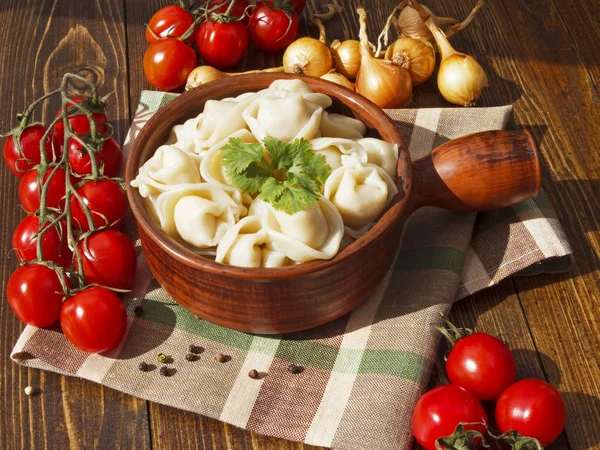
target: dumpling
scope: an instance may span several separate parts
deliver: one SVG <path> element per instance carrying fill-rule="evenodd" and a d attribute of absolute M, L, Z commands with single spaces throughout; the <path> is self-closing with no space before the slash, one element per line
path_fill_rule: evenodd
<path fill-rule="evenodd" d="M 357 141 L 365 150 L 367 158 L 365 162 L 379 166 L 394 180 L 396 176 L 398 156 L 398 146 L 395 144 L 391 144 L 380 139 L 372 138 L 365 138 Z"/>
<path fill-rule="evenodd" d="M 314 93 L 310 87 L 303 81 L 298 79 L 287 80 L 283 79 L 274 81 L 267 89 L 260 92 L 261 95 L 266 96 L 270 96 L 275 95 L 280 97 L 284 97 L 291 94 L 286 94 L 286 92 L 298 94 L 302 95 L 304 99 L 317 104 L 325 109 L 332 105 L 332 100 L 328 95 L 319 93 Z"/>
<path fill-rule="evenodd" d="M 365 149 L 356 141 L 350 139 L 336 138 L 327 138 L 324 137 L 311 140 L 312 151 L 318 154 L 325 156 L 327 164 L 334 170 L 342 166 L 342 155 L 358 154 L 360 162 L 367 162 L 367 155 Z"/>
<path fill-rule="evenodd" d="M 324 191 L 324 196 L 334 204 L 342 217 L 345 225 L 354 230 L 360 229 L 375 221 L 389 204 L 398 191 L 392 179 L 384 170 L 374 164 L 362 164 L 356 160 L 353 165 L 344 165 L 332 172 L 325 182 Z"/>
<path fill-rule="evenodd" d="M 161 228 L 171 237 L 188 243 L 198 248 L 206 248 L 216 246 L 227 230 L 237 222 L 248 211 L 241 203 L 240 199 L 230 195 L 219 187 L 205 183 L 184 185 L 163 193 L 156 199 L 156 209 Z"/>
<path fill-rule="evenodd" d="M 320 198 L 316 204 L 303 211 L 290 215 L 282 211 L 277 211 L 268 203 L 257 197 L 250 208 L 249 215 L 260 217 L 263 228 L 267 231 L 277 250 L 295 262 L 305 262 L 313 260 L 332 258 L 338 251 L 344 232 L 344 226 L 342 218 L 334 205 L 324 197 Z"/>
<path fill-rule="evenodd" d="M 320 126 L 320 130 L 323 137 L 333 137 L 351 139 L 358 139 L 363 138 L 366 131 L 366 126 L 362 121 L 339 114 L 323 112 Z"/>
<path fill-rule="evenodd" d="M 279 79 L 272 82 L 268 89 L 271 90 L 283 90 L 301 94 L 308 94 L 313 93 L 312 89 L 303 81 L 299 79 Z"/>
<path fill-rule="evenodd" d="M 263 229 L 260 218 L 256 216 L 248 216 L 239 221 L 236 225 L 228 229 L 221 239 L 218 245 L 215 260 L 221 263 L 244 267 L 280 267 L 289 264 L 289 259 L 275 248 L 270 241 L 267 231 Z"/>
<path fill-rule="evenodd" d="M 176 147 L 169 145 L 162 145 L 157 149 L 155 154 L 145 163 L 140 167 L 138 175 L 135 179 L 131 181 L 131 185 L 138 188 L 142 197 L 149 197 L 173 188 L 180 184 L 191 183 L 199 183 L 202 181 L 199 168 L 199 159 L 197 155 L 192 155 L 185 152 Z"/>
<path fill-rule="evenodd" d="M 281 98 L 262 97 L 257 101 L 253 103 L 244 111 L 243 116 L 248 126 L 258 141 L 263 141 L 265 137 L 272 136 L 286 142 L 302 138 L 309 140 L 315 138 L 319 132 L 319 126 L 323 112 L 323 107 L 306 100 L 302 95 L 297 94 Z"/>
<path fill-rule="evenodd" d="M 187 153 L 191 153 L 192 154 L 196 152 L 196 147 L 195 142 L 198 135 L 198 128 L 201 124 L 203 120 L 203 114 L 199 114 L 198 116 L 187 120 L 184 124 L 174 126 L 171 131 L 169 138 L 165 144 L 166 145 L 171 145 L 178 148 Z"/>

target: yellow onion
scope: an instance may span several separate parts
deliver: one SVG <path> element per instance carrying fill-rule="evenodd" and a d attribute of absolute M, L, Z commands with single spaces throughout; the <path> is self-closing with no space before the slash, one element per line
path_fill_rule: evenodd
<path fill-rule="evenodd" d="M 281 67 L 271 68 L 259 70 L 253 70 L 244 72 L 228 73 L 220 71 L 210 66 L 198 66 L 189 75 L 186 82 L 185 89 L 186 91 L 223 77 L 254 73 L 269 72 L 283 72 L 285 68 Z"/>
<path fill-rule="evenodd" d="M 355 84 L 350 81 L 343 75 L 334 71 L 332 71 L 320 77 L 321 78 L 343 86 L 351 90 L 355 90 Z"/>
<path fill-rule="evenodd" d="M 283 59 L 283 65 L 285 72 L 319 77 L 327 73 L 332 69 L 333 65 L 332 57 L 328 47 L 323 43 L 316 39 L 309 37 L 302 37 L 289 45 L 284 54 Z"/>
<path fill-rule="evenodd" d="M 348 79 L 353 80 L 355 79 L 359 69 L 361 60 L 360 49 L 360 42 L 356 40 L 347 40 L 342 42 L 336 40 L 331 44 L 330 48 L 333 59 L 335 70 Z"/>
<path fill-rule="evenodd" d="M 407 70 L 411 77 L 413 86 L 420 85 L 430 78 L 435 68 L 435 53 L 433 47 L 428 41 L 410 38 L 400 38 L 393 43 L 387 50 L 385 54 L 385 59 L 389 60 L 394 64 Z"/>
<path fill-rule="evenodd" d="M 412 8 L 408 7 L 402 9 L 397 22 L 397 27 L 401 35 L 405 37 L 411 37 L 416 39 L 423 38 L 429 41 L 433 41 L 433 36 L 429 29 L 425 24 L 419 15 L 419 13 Z M 458 20 L 447 17 L 438 17 L 428 8 L 422 5 L 422 7 L 435 23 L 439 27 L 446 25 L 458 24 Z"/>
<path fill-rule="evenodd" d="M 402 107 L 408 104 L 412 101 L 412 84 L 410 75 L 406 69 L 397 66 L 386 60 L 378 59 L 372 56 L 369 49 L 368 38 L 366 31 L 366 11 L 362 8 L 356 9 L 360 19 L 360 41 L 361 63 L 356 81 L 356 91 L 373 102 L 381 108 L 397 108 Z"/>

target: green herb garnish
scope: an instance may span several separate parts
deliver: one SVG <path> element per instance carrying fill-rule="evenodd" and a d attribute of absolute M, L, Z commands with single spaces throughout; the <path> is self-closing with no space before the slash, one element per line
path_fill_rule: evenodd
<path fill-rule="evenodd" d="M 304 139 L 296 140 L 290 143 L 286 143 L 274 137 L 266 137 L 262 143 L 253 143 L 245 144 L 239 139 L 232 137 L 224 148 L 223 161 L 229 181 L 245 193 L 252 195 L 259 193 L 262 199 L 272 204 L 275 209 L 291 214 L 305 210 L 317 201 L 320 196 L 322 185 L 331 172 L 331 167 L 326 164 L 325 157 L 312 152 L 310 142 Z"/>

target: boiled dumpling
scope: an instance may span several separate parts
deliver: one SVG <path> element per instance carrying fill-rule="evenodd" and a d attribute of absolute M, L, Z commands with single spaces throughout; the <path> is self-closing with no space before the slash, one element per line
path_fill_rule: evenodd
<path fill-rule="evenodd" d="M 171 145 L 180 149 L 187 153 L 196 153 L 196 141 L 198 138 L 198 129 L 203 120 L 203 114 L 199 114 L 198 116 L 187 120 L 184 124 L 174 126 L 171 131 L 169 138 L 165 144 L 167 145 Z"/>
<path fill-rule="evenodd" d="M 319 126 L 323 112 L 322 107 L 305 99 L 302 95 L 296 94 L 281 98 L 265 96 L 253 103 L 244 111 L 243 115 L 248 126 L 258 141 L 263 141 L 265 137 L 272 136 L 286 142 L 290 142 L 296 139 L 304 138 L 309 140 L 315 138 L 319 132 Z"/>
<path fill-rule="evenodd" d="M 309 101 L 318 105 L 325 109 L 332 105 L 332 100 L 327 94 L 315 93 L 312 90 L 304 81 L 296 79 L 290 80 L 276 80 L 266 89 L 260 92 L 261 95 L 266 96 L 271 96 L 286 97 L 292 94 L 301 94 L 305 100 Z"/>
<path fill-rule="evenodd" d="M 371 164 L 363 164 L 355 160 L 353 165 L 344 165 L 332 172 L 325 182 L 324 191 L 324 196 L 333 203 L 343 218 L 345 225 L 354 230 L 360 229 L 375 221 L 388 205 L 397 192 L 397 188 L 388 174 L 378 166 Z"/>
<path fill-rule="evenodd" d="M 335 138 L 329 138 L 324 137 L 311 140 L 312 151 L 318 154 L 325 156 L 327 164 L 334 170 L 338 168 L 342 165 L 342 156 L 345 155 L 357 154 L 361 162 L 367 162 L 367 155 L 364 148 L 357 142 L 351 139 Z"/>
<path fill-rule="evenodd" d="M 247 211 L 241 203 L 241 197 L 233 196 L 216 186 L 205 183 L 183 185 L 163 193 L 156 199 L 156 208 L 161 227 L 169 236 L 186 242 L 198 248 L 205 248 L 217 245 L 227 229 L 234 225 Z"/>
<path fill-rule="evenodd" d="M 366 126 L 362 121 L 339 114 L 323 112 L 320 126 L 320 130 L 323 137 L 332 137 L 352 139 L 358 139 L 363 138 L 366 131 Z"/>
<path fill-rule="evenodd" d="M 163 145 L 158 148 L 156 152 L 139 170 L 138 176 L 131 181 L 131 185 L 138 188 L 142 197 L 150 197 L 164 191 L 171 189 L 180 184 L 189 183 L 199 183 L 202 181 L 199 169 L 199 158 L 195 155 L 188 154 L 176 147 L 169 145 Z"/>
<path fill-rule="evenodd" d="M 301 94 L 308 94 L 313 93 L 312 89 L 303 81 L 299 79 L 281 79 L 273 81 L 268 89 L 271 90 L 281 90 L 288 91 Z"/>
<path fill-rule="evenodd" d="M 391 144 L 380 139 L 372 138 L 365 138 L 357 141 L 357 143 L 361 145 L 366 152 L 367 158 L 365 162 L 376 165 L 382 168 L 392 179 L 396 179 L 396 175 L 398 156 L 398 146 L 395 144 Z"/>
<path fill-rule="evenodd" d="M 267 231 L 262 228 L 261 219 L 257 216 L 248 216 L 239 221 L 236 225 L 228 229 L 217 246 L 216 261 L 227 264 L 244 267 L 279 267 L 289 264 L 289 259 L 275 248 L 270 241 Z"/>
<path fill-rule="evenodd" d="M 295 262 L 305 262 L 318 259 L 328 259 L 333 257 L 338 251 L 341 240 L 344 234 L 344 227 L 342 218 L 333 204 L 322 196 L 318 202 L 304 211 L 289 215 L 282 211 L 277 211 L 268 203 L 257 197 L 250 208 L 249 215 L 260 217 L 263 228 L 266 229 L 277 250 Z"/>

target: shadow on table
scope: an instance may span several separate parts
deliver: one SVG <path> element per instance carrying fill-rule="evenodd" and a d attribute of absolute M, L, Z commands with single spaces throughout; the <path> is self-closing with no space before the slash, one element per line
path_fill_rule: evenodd
<path fill-rule="evenodd" d="M 600 442 L 600 399 L 584 393 L 578 392 L 561 392 L 567 408 L 567 427 L 572 431 L 568 434 L 571 447 L 583 450 L 597 449 Z"/>

